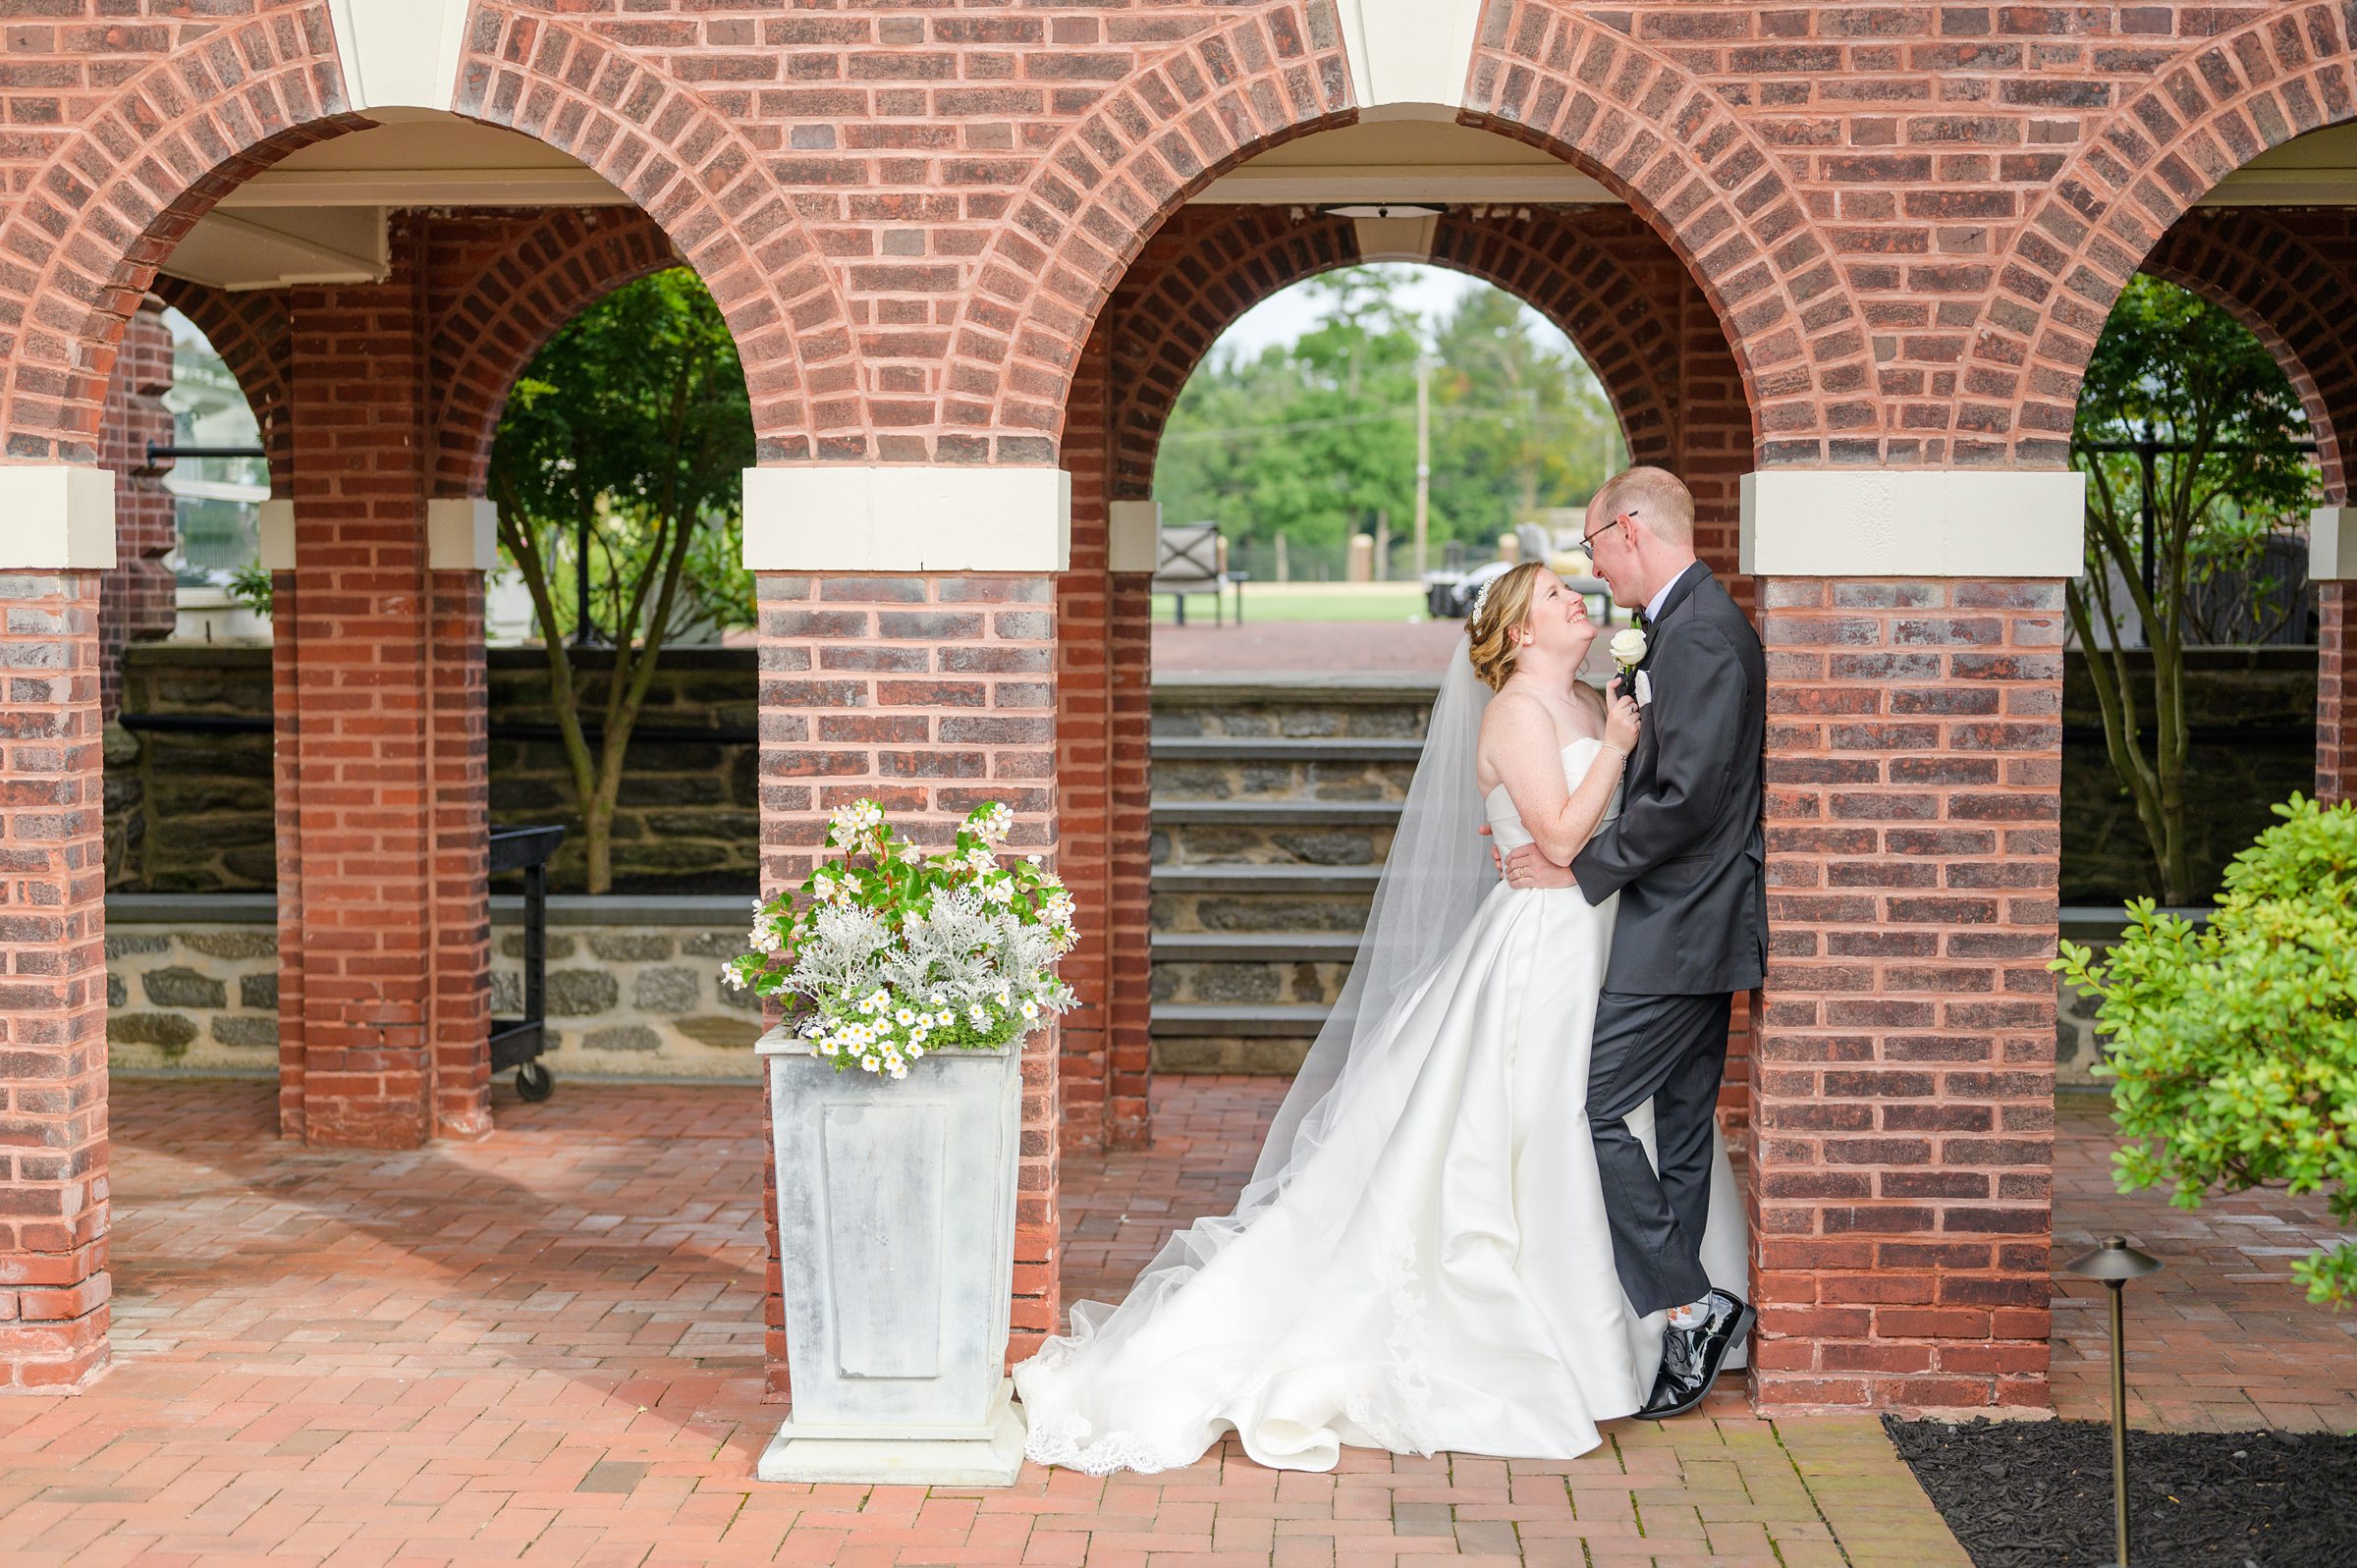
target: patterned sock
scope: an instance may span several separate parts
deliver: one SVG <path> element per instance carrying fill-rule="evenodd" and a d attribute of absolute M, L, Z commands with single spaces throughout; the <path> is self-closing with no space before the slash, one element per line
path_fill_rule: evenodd
<path fill-rule="evenodd" d="M 1707 1295 L 1701 1301 L 1683 1306 L 1669 1309 L 1668 1320 L 1671 1326 L 1682 1330 L 1699 1327 L 1709 1321 L 1710 1300 Z"/>

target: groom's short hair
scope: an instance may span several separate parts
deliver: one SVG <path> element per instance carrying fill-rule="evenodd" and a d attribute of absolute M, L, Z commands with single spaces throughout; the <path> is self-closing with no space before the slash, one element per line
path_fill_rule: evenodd
<path fill-rule="evenodd" d="M 1671 544 L 1692 548 L 1695 502 L 1685 485 L 1668 470 L 1652 466 L 1633 466 L 1612 477 L 1601 488 L 1591 504 L 1606 518 L 1621 514 L 1631 514 L 1656 536 Z"/>

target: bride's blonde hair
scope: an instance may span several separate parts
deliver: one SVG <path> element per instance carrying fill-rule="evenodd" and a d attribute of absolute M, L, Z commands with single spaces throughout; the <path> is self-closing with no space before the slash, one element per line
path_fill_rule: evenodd
<path fill-rule="evenodd" d="M 1479 678 L 1494 691 L 1501 688 L 1513 673 L 1519 650 L 1511 635 L 1528 622 L 1538 573 L 1546 568 L 1545 562 L 1524 562 L 1490 581 L 1467 625 L 1470 663 Z"/>

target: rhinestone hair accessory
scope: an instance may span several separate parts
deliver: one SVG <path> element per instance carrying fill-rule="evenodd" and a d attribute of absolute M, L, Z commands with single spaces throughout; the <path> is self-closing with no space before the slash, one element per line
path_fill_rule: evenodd
<path fill-rule="evenodd" d="M 1485 580 L 1478 590 L 1467 619 L 1468 628 L 1479 622 L 1485 608 L 1491 588 L 1504 574 L 1500 573 Z"/>

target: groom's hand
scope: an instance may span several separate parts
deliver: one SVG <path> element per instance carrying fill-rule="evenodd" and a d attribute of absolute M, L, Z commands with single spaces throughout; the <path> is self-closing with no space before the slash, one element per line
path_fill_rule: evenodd
<path fill-rule="evenodd" d="M 1546 858 L 1535 845 L 1525 844 L 1503 856 L 1502 872 L 1508 885 L 1520 889 L 1544 888 L 1557 889 L 1575 886 L 1576 880 L 1569 868 L 1558 865 Z"/>

